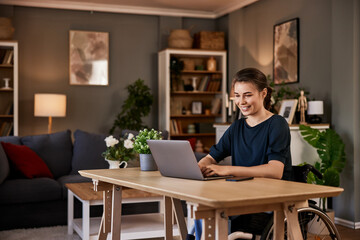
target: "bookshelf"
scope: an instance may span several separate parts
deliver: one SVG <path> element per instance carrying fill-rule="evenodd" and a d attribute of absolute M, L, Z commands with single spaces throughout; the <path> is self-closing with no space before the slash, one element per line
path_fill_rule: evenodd
<path fill-rule="evenodd" d="M 0 41 L 0 136 L 18 135 L 18 43 L 15 41 Z"/>
<path fill-rule="evenodd" d="M 221 123 L 226 121 L 226 112 L 225 108 L 226 98 L 226 82 L 227 78 L 226 71 L 226 51 L 219 51 L 191 49 L 166 49 L 158 52 L 158 58 L 159 76 L 158 80 L 159 92 L 159 129 L 169 131 L 170 135 L 170 139 L 176 139 L 180 140 L 184 139 L 195 138 L 203 143 L 205 151 L 209 149 L 215 142 L 215 130 L 213 126 L 214 123 Z M 207 62 L 212 56 L 216 61 L 216 70 L 207 70 Z M 184 66 L 179 70 L 174 72 L 174 58 L 179 62 L 183 62 Z"/>

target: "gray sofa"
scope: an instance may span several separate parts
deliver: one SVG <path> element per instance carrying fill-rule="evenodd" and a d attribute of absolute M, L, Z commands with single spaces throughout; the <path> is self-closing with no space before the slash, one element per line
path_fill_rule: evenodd
<path fill-rule="evenodd" d="M 74 131 L 74 142 L 73 144 L 70 130 L 61 132 L 41 135 L 20 137 L 12 136 L 0 137 L 0 142 L 11 143 L 17 145 L 25 145 L 35 152 L 46 164 L 54 178 L 38 177 L 30 179 L 25 177 L 17 171 L 12 161 L 9 160 L 1 144 L 0 145 L 0 230 L 19 228 L 39 227 L 44 226 L 65 225 L 67 220 L 67 190 L 65 186 L 66 183 L 90 181 L 90 179 L 82 177 L 78 174 L 78 170 L 87 169 L 95 169 L 108 168 L 108 164 L 100 154 L 107 148 L 104 141 L 105 135 L 88 133 L 80 130 Z M 77 203 L 75 215 L 81 214 L 81 204 Z M 95 209 L 93 215 L 100 215 L 102 211 L 101 209 Z"/>

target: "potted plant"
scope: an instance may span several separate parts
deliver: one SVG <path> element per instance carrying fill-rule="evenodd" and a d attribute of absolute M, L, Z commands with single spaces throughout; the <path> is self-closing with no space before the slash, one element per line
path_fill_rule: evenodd
<path fill-rule="evenodd" d="M 142 79 L 139 79 L 132 84 L 127 86 L 126 88 L 129 94 L 128 97 L 123 104 L 121 112 L 117 116 L 113 124 L 113 127 L 109 130 L 110 134 L 113 134 L 116 128 L 122 130 L 126 129 L 139 131 L 137 130 L 147 127 L 142 123 L 142 118 L 147 116 L 150 112 L 153 101 L 153 96 L 150 92 L 150 88 L 146 85 Z"/>
<path fill-rule="evenodd" d="M 124 168 L 128 167 L 127 166 L 127 162 L 132 159 L 135 155 L 134 148 L 134 135 L 130 133 L 130 134 L 125 135 L 124 138 L 120 138 L 120 140 L 119 140 L 115 138 L 111 135 L 105 138 L 104 140 L 106 143 L 107 148 L 105 152 L 102 153 L 102 155 L 109 164 L 109 169 L 119 168 L 120 165 L 124 164 Z"/>
<path fill-rule="evenodd" d="M 311 128 L 310 126 L 300 125 L 300 132 L 304 139 L 306 141 L 312 146 L 316 149 L 319 156 L 320 161 L 316 161 L 314 166 L 323 176 L 322 180 L 310 172 L 308 176 L 308 183 L 313 183 L 323 185 L 338 187 L 340 184 L 340 174 L 344 167 L 346 162 L 345 145 L 343 141 L 336 131 L 332 129 L 328 129 L 321 131 L 320 130 Z M 324 211 L 326 210 L 326 198 L 322 198 L 320 204 Z"/>
<path fill-rule="evenodd" d="M 145 129 L 139 131 L 139 133 L 136 137 L 134 143 L 134 150 L 138 153 L 140 154 L 140 166 L 141 170 L 146 171 L 153 171 L 157 170 L 157 167 L 155 162 L 151 154 L 150 148 L 149 147 L 146 141 L 149 140 L 158 140 L 162 139 L 162 132 L 154 130 L 154 129 L 149 130 L 145 128 Z"/>

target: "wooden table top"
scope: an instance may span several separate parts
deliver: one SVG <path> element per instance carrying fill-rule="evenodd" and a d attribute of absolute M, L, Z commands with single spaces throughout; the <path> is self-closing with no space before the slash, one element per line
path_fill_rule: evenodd
<path fill-rule="evenodd" d="M 313 198 L 337 196 L 344 190 L 341 188 L 324 186 L 302 183 L 279 180 L 264 178 L 256 178 L 252 180 L 237 182 L 230 182 L 223 179 L 207 181 L 202 181 L 174 178 L 166 177 L 162 177 L 158 171 L 142 171 L 138 168 L 125 168 L 127 169 L 86 170 L 78 171 L 82 176 L 109 183 L 145 191 L 170 197 L 176 198 L 203 205 L 217 208 L 222 207 L 248 206 L 287 202 L 292 201 L 301 201 Z"/>
<path fill-rule="evenodd" d="M 65 184 L 66 187 L 83 200 L 101 200 L 103 197 L 103 192 L 101 191 L 97 191 L 99 192 L 94 191 L 94 186 L 92 182 L 86 182 L 82 183 L 69 183 Z M 128 198 L 126 199 L 133 198 L 155 197 L 157 197 L 160 195 L 154 193 L 146 192 L 139 190 L 131 188 L 124 188 L 122 192 L 122 198 Z"/>

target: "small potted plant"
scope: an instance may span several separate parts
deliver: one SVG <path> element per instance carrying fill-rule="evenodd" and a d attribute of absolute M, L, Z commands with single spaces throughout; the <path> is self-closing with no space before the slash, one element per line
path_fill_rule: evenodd
<path fill-rule="evenodd" d="M 140 130 L 140 131 L 138 135 L 136 137 L 134 143 L 134 150 L 138 153 L 140 154 L 140 167 L 142 171 L 153 171 L 157 170 L 157 167 L 155 162 L 153 158 L 149 147 L 146 141 L 149 140 L 161 140 L 162 138 L 162 132 L 154 130 L 154 129 L 149 130 L 145 128 L 146 129 Z"/>
<path fill-rule="evenodd" d="M 111 169 L 115 168 L 119 168 L 120 165 L 124 164 L 124 168 L 128 167 L 127 166 L 127 162 L 132 159 L 135 155 L 134 148 L 134 135 L 130 133 L 130 134 L 125 135 L 124 138 L 120 138 L 120 140 L 119 140 L 115 138 L 111 135 L 105 138 L 104 140 L 106 143 L 107 148 L 105 152 L 102 153 L 102 155 L 109 164 L 109 168 Z"/>

